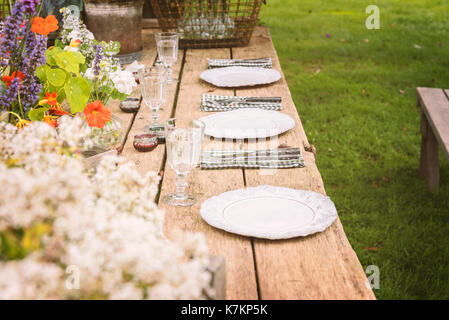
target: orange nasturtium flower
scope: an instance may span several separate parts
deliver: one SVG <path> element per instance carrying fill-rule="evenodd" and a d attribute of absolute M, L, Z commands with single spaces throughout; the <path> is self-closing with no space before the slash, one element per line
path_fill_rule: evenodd
<path fill-rule="evenodd" d="M 60 116 L 68 114 L 68 112 L 67 112 L 61 108 L 59 104 L 55 106 L 50 108 L 49 111 L 49 112 L 51 115 L 55 115 Z"/>
<path fill-rule="evenodd" d="M 2 77 L 2 81 L 5 83 L 7 87 L 9 87 L 13 79 L 17 77 L 18 79 L 19 77 L 20 82 L 24 80 L 25 78 L 25 76 L 21 71 L 17 70 L 19 71 L 15 71 L 9 76 L 4 76 Z"/>
<path fill-rule="evenodd" d="M 56 121 L 57 117 L 50 115 L 44 115 L 43 119 L 41 120 L 44 122 L 55 128 L 58 126 L 57 119 Z"/>
<path fill-rule="evenodd" d="M 32 21 L 32 24 L 31 31 L 41 35 L 47 35 L 52 32 L 58 30 L 58 21 L 54 15 L 49 15 L 45 18 L 39 17 L 34 17 Z"/>
<path fill-rule="evenodd" d="M 70 47 L 74 48 L 78 47 L 81 43 L 81 40 L 79 39 L 74 39 L 76 40 L 72 40 L 69 45 Z"/>
<path fill-rule="evenodd" d="M 16 126 L 19 130 L 23 128 L 25 126 L 32 123 L 33 122 L 24 119 L 20 119 L 16 124 Z"/>
<path fill-rule="evenodd" d="M 88 104 L 87 105 L 84 110 L 84 114 L 86 119 L 86 121 L 90 127 L 92 127 L 103 128 L 105 124 L 106 123 L 111 120 L 111 111 L 105 107 L 102 103 L 102 102 L 97 100 Z"/>
<path fill-rule="evenodd" d="M 47 104 L 51 106 L 56 106 L 58 105 L 57 96 L 57 92 L 51 93 L 46 92 L 45 94 L 45 98 L 40 101 L 39 100 L 39 105 L 42 105 L 40 106 Z"/>

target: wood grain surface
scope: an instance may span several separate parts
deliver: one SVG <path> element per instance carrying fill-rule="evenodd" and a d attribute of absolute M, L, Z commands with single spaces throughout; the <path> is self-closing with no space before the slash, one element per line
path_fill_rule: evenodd
<path fill-rule="evenodd" d="M 273 68 L 281 70 L 277 56 L 267 28 L 257 26 L 249 46 L 244 48 L 195 50 L 180 51 L 180 58 L 174 68 L 174 73 L 182 77 L 178 87 L 173 86 L 168 94 L 166 103 L 161 113 L 161 121 L 172 115 L 181 118 L 199 118 L 213 113 L 200 112 L 201 95 L 205 93 L 229 95 L 282 96 L 283 102 L 283 112 L 289 114 L 296 122 L 295 128 L 275 139 L 264 141 L 204 141 L 203 148 L 258 148 L 275 147 L 281 144 L 301 147 L 307 167 L 297 169 L 257 170 L 228 169 L 224 170 L 205 170 L 195 169 L 188 175 L 189 191 L 199 199 L 194 206 L 186 208 L 172 207 L 159 200 L 159 205 L 165 212 L 164 232 L 170 238 L 177 229 L 204 233 L 211 253 L 224 257 L 226 266 L 226 299 L 375 299 L 374 294 L 366 285 L 366 276 L 360 263 L 345 235 L 341 222 L 337 219 L 331 227 L 321 233 L 307 237 L 281 241 L 268 241 L 235 235 L 211 227 L 200 218 L 199 211 L 202 202 L 225 191 L 266 184 L 309 190 L 325 194 L 322 178 L 315 163 L 315 155 L 310 151 L 310 146 L 298 115 L 302 106 L 295 106 L 284 77 L 277 83 L 266 86 L 234 90 L 217 88 L 200 80 L 198 75 L 207 68 L 207 58 L 245 58 L 270 56 L 273 60 Z M 161 197 L 174 191 L 176 175 L 165 163 L 165 149 L 163 144 L 148 153 L 138 153 L 132 146 L 133 137 L 150 121 L 150 110 L 142 105 L 132 124 L 122 155 L 135 161 L 140 172 L 144 173 L 150 170 L 159 171 L 163 178 L 161 184 Z M 143 30 L 144 40 L 144 64 L 151 64 L 156 55 L 152 35 L 156 30 Z"/>
<path fill-rule="evenodd" d="M 341 223 L 338 218 L 332 226 L 323 232 L 311 236 L 283 241 L 267 241 L 258 239 L 254 240 L 255 257 L 258 273 L 261 299 L 370 299 L 374 298 L 372 291 L 365 286 L 366 276 L 355 253 L 345 235 Z M 273 85 L 253 89 L 237 90 L 238 95 L 282 96 L 283 102 L 283 112 L 291 116 L 295 121 L 296 127 L 278 137 L 279 143 L 301 148 L 305 157 L 306 167 L 293 169 L 279 169 L 272 173 L 261 170 L 244 170 L 247 186 L 272 185 L 309 190 L 325 194 L 324 186 L 315 162 L 314 154 L 303 149 L 309 144 L 300 120 L 297 109 L 292 100 L 290 92 L 283 74 L 282 79 Z M 249 47 L 233 49 L 233 58 L 259 58 L 262 51 L 265 56 L 271 56 L 273 63 L 273 68 L 282 72 L 277 55 L 267 28 L 260 27 L 255 30 Z"/>

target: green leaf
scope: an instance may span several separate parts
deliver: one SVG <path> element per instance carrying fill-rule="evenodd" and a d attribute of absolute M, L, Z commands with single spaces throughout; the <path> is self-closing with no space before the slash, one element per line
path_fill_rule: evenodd
<path fill-rule="evenodd" d="M 71 113 L 82 112 L 87 104 L 90 93 L 90 88 L 88 83 L 85 79 L 80 77 L 70 78 L 66 83 L 64 87 L 65 93 L 69 104 L 71 108 Z"/>
<path fill-rule="evenodd" d="M 88 68 L 89 67 L 85 64 L 82 64 L 80 67 L 80 72 L 85 73 Z"/>
<path fill-rule="evenodd" d="M 78 52 L 70 52 L 73 56 L 74 59 L 80 64 L 85 64 L 85 59 L 84 55 Z"/>
<path fill-rule="evenodd" d="M 46 54 L 45 52 L 46 57 L 46 61 L 48 65 L 55 66 L 56 64 L 56 62 L 54 58 L 54 55 L 56 55 L 62 52 L 63 50 L 60 48 L 56 47 L 52 47 L 52 48 L 46 50 Z"/>
<path fill-rule="evenodd" d="M 110 95 L 112 92 L 113 91 L 111 87 L 107 86 L 103 86 L 101 89 L 102 91 Z M 117 91 L 116 89 L 113 90 Z"/>
<path fill-rule="evenodd" d="M 57 65 L 61 68 L 69 72 L 79 75 L 79 64 L 78 60 L 73 54 L 73 52 L 68 52 L 64 51 L 57 54 L 53 56 L 54 59 Z"/>
<path fill-rule="evenodd" d="M 66 80 L 66 74 L 63 70 L 59 69 L 48 69 L 46 72 L 47 78 L 50 83 L 51 84 L 56 87 L 60 87 L 63 86 Z"/>
<path fill-rule="evenodd" d="M 28 116 L 31 121 L 40 121 L 43 119 L 45 111 L 46 111 L 50 108 L 44 107 L 40 108 L 36 108 L 32 109 L 28 112 Z"/>
<path fill-rule="evenodd" d="M 57 101 L 60 103 L 62 103 L 66 98 L 65 91 L 63 90 L 59 90 L 61 91 L 58 91 Z"/>
<path fill-rule="evenodd" d="M 39 79 L 41 82 L 45 82 L 47 80 L 47 76 L 46 72 L 51 68 L 47 65 L 42 65 L 36 68 L 36 75 Z"/>
<path fill-rule="evenodd" d="M 111 98 L 115 100 L 119 100 L 121 101 L 125 100 L 128 96 L 127 94 L 121 93 L 116 89 L 114 89 L 111 94 Z"/>
<path fill-rule="evenodd" d="M 57 47 L 61 48 L 61 49 L 65 47 L 64 43 L 61 43 L 63 42 L 59 39 L 55 39 L 55 47 Z"/>

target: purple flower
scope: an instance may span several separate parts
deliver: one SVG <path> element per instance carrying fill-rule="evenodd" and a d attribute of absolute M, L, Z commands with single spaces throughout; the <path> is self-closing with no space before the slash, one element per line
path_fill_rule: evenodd
<path fill-rule="evenodd" d="M 24 7 L 22 7 L 25 12 L 35 15 L 37 12 L 36 8 L 40 5 L 40 1 L 38 0 L 23 0 L 21 1 L 23 6 Z"/>
<path fill-rule="evenodd" d="M 16 76 L 11 82 L 9 86 L 6 89 L 0 96 L 0 105 L 2 108 L 2 110 L 4 106 L 6 110 L 11 110 L 10 106 L 13 102 L 17 100 L 17 94 L 19 89 L 20 83 L 20 79 Z"/>
<path fill-rule="evenodd" d="M 94 59 L 93 64 L 93 73 L 96 77 L 97 76 L 100 74 L 100 63 L 103 58 L 102 46 L 101 45 L 97 45 Z"/>
<path fill-rule="evenodd" d="M 10 69 L 9 73 L 20 71 L 26 76 L 19 86 L 19 79 L 14 79 L 6 90 L 2 91 L 0 97 L 0 109 L 17 109 L 19 100 L 18 96 L 20 93 L 20 102 L 23 112 L 26 113 L 37 101 L 39 93 L 41 92 L 42 86 L 35 74 L 36 68 L 45 63 L 45 53 L 47 40 L 46 36 L 39 35 L 27 29 L 26 24 L 30 22 L 31 18 L 39 4 L 39 0 L 19 0 L 15 4 L 11 15 L 6 20 L 2 30 L 4 37 L 0 47 L 0 63 L 0 67 L 4 68 L 9 65 Z"/>
<path fill-rule="evenodd" d="M 6 18 L 2 31 L 3 36 L 4 34 L 0 48 L 0 57 L 2 58 L 0 61 L 0 67 L 6 67 L 10 58 L 11 53 L 15 51 L 15 48 L 18 35 L 19 37 L 20 26 L 24 19 L 24 12 L 22 9 L 22 4 L 19 0 L 14 6 L 11 15 Z"/>
<path fill-rule="evenodd" d="M 27 38 L 25 49 L 20 69 L 26 76 L 21 85 L 20 94 L 22 106 L 27 111 L 37 100 L 42 87 L 38 79 L 35 75 L 36 68 L 45 63 L 45 54 L 47 38 L 46 36 L 38 35 L 30 31 Z"/>

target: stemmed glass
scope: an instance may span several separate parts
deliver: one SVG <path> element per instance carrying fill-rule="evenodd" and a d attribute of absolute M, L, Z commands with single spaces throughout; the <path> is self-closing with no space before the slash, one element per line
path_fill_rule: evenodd
<path fill-rule="evenodd" d="M 145 127 L 144 130 L 148 131 L 150 128 L 162 126 L 158 123 L 159 117 L 159 109 L 161 105 L 165 102 L 166 94 L 166 74 L 164 68 L 158 67 L 151 67 L 147 72 L 143 71 L 139 73 L 139 78 L 143 102 L 151 109 L 152 113 L 152 121 L 151 125 Z"/>
<path fill-rule="evenodd" d="M 167 70 L 167 83 L 174 83 L 178 81 L 172 77 L 172 65 L 177 61 L 178 55 L 178 49 L 179 35 L 174 32 L 160 32 L 155 35 L 156 42 L 157 46 L 158 56 L 164 66 Z"/>
<path fill-rule="evenodd" d="M 175 193 L 169 194 L 163 197 L 164 201 L 173 206 L 190 206 L 194 204 L 196 200 L 194 196 L 186 193 L 185 190 L 187 186 L 186 177 L 191 170 L 199 164 L 201 153 L 201 148 L 205 125 L 202 121 L 172 118 L 165 122 L 165 134 L 167 153 L 167 161 L 170 166 L 177 174 L 177 180 L 175 183 L 176 189 Z"/>

